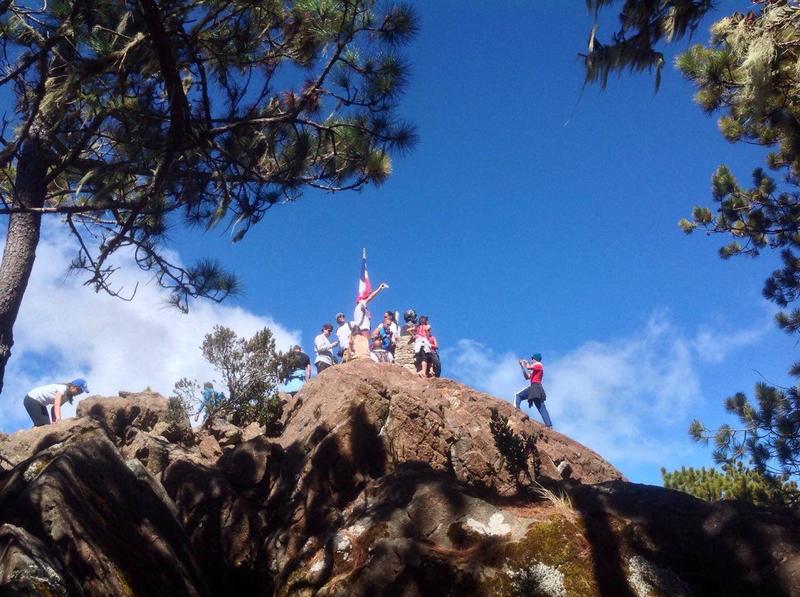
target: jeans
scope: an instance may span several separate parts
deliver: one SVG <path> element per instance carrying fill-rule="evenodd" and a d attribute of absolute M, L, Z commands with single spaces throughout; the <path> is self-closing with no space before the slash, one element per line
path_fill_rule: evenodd
<path fill-rule="evenodd" d="M 536 407 L 540 414 L 544 423 L 547 427 L 552 428 L 552 422 L 545 404 L 543 400 L 535 398 L 529 400 L 529 404 L 531 400 Z M 528 398 L 528 394 L 530 389 L 530 385 L 519 392 L 515 396 L 515 407 L 519 409 L 522 401 Z"/>
<path fill-rule="evenodd" d="M 39 402 L 26 395 L 24 401 L 24 405 L 35 426 L 41 426 L 50 424 L 51 420 L 46 407 Z"/>

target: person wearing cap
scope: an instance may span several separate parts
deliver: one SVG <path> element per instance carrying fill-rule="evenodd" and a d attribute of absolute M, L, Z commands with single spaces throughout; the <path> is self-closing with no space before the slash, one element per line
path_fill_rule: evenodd
<path fill-rule="evenodd" d="M 82 393 L 88 393 L 88 386 L 86 381 L 80 377 L 70 382 L 50 384 L 34 388 L 27 393 L 24 399 L 24 405 L 35 426 L 43 426 L 51 423 L 55 423 L 61 420 L 61 407 L 65 401 L 72 404 L 74 397 Z M 52 406 L 51 413 L 48 414 L 47 406 Z"/>
<path fill-rule="evenodd" d="M 345 362 L 346 358 L 345 351 L 349 345 L 351 330 L 350 326 L 347 322 L 344 313 L 339 312 L 336 316 L 336 322 L 339 326 L 336 331 L 336 335 L 339 343 L 338 348 L 338 356 L 341 362 Z"/>
<path fill-rule="evenodd" d="M 542 381 L 544 369 L 541 361 L 542 357 L 540 353 L 534 353 L 531 357 L 531 363 L 523 359 L 518 360 L 526 380 L 530 380 L 530 385 L 515 394 L 515 407 L 519 408 L 522 401 L 527 399 L 529 407 L 534 404 L 539 411 L 545 425 L 551 429 L 553 425 L 545 405 L 546 395 L 542 385 Z"/>

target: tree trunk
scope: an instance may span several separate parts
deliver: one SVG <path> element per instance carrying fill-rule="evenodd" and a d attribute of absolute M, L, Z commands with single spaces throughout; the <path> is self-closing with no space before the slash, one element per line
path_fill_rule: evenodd
<path fill-rule="evenodd" d="M 10 357 L 13 344 L 13 327 L 28 283 L 35 259 L 35 253 L 40 237 L 41 213 L 14 213 L 9 216 L 8 230 L 0 270 L 0 394 L 2 390 L 6 364 Z M 14 195 L 12 206 L 19 207 L 39 208 L 43 207 L 46 192 L 45 179 L 47 172 L 47 157 L 41 138 L 31 137 L 22 145 L 22 152 L 17 164 Z"/>

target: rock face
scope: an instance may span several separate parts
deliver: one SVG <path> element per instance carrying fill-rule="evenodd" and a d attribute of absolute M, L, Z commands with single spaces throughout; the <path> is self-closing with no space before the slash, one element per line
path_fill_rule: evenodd
<path fill-rule="evenodd" d="M 151 594 L 188 595 L 381 595 L 786 595 L 800 592 L 800 521 L 796 516 L 737 503 L 708 503 L 674 491 L 628 483 L 615 468 L 591 450 L 531 420 L 507 403 L 445 379 L 422 379 L 400 367 L 363 360 L 333 367 L 304 387 L 286 406 L 281 437 L 272 438 L 222 422 L 193 433 L 186 420 L 169 415 L 165 398 L 149 393 L 86 400 L 79 408 L 80 418 L 3 437 L 0 447 L 0 594 L 109 595 Z"/>

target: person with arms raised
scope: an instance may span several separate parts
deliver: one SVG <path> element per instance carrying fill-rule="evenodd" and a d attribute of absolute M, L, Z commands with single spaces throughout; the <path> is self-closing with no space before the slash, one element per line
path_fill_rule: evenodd
<path fill-rule="evenodd" d="M 545 425 L 550 428 L 553 426 L 548 412 L 544 403 L 546 399 L 546 395 L 542 385 L 542 381 L 544 369 L 541 360 L 542 358 L 540 353 L 534 353 L 531 357 L 531 362 L 521 359 L 518 361 L 522 369 L 525 379 L 530 381 L 530 385 L 517 393 L 515 396 L 515 407 L 519 408 L 522 401 L 527 399 L 529 407 L 534 404 L 539 411 Z"/>

